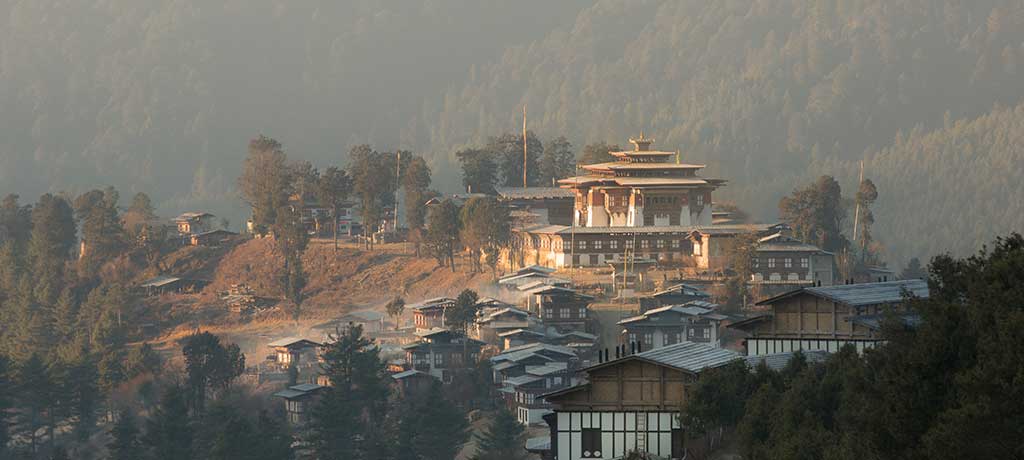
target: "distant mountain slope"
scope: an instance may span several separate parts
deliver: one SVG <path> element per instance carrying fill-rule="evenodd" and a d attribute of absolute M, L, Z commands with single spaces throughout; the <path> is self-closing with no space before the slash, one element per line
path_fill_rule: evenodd
<path fill-rule="evenodd" d="M 571 21 L 585 4 L 584 0 L 552 1 L 543 0 L 364 0 L 318 1 L 248 0 L 40 0 L 23 2 L 0 1 L 0 193 L 17 192 L 32 199 L 47 190 L 77 190 L 110 183 L 128 193 L 147 191 L 159 202 L 163 214 L 201 205 L 241 222 L 232 191 L 248 140 L 261 133 L 278 138 L 294 158 L 339 164 L 351 145 L 370 141 L 380 148 L 413 147 L 414 130 L 409 124 L 419 116 L 425 97 L 436 101 L 452 81 L 462 81 L 474 64 L 500 55 L 506 47 L 545 35 L 555 24 Z"/>
<path fill-rule="evenodd" d="M 544 136 L 565 135 L 577 143 L 603 140 L 620 143 L 642 129 L 657 138 L 659 148 L 681 149 L 686 159 L 710 164 L 710 173 L 731 179 L 722 196 L 733 198 L 762 218 L 774 218 L 779 197 L 823 172 L 838 176 L 852 189 L 855 169 L 849 163 L 891 143 L 899 131 L 942 129 L 945 119 L 973 118 L 990 111 L 994 104 L 1017 105 L 1024 93 L 1024 2 L 996 0 L 815 0 L 706 1 L 702 0 L 625 2 L 601 1 L 581 13 L 574 24 L 558 27 L 544 39 L 508 50 L 499 62 L 480 68 L 465 86 L 453 87 L 432 124 L 430 143 L 439 151 L 447 146 L 479 141 L 491 133 L 515 129 L 520 105 L 527 102 L 534 129 Z M 938 251 L 987 238 L 989 228 L 1010 229 L 1003 213 L 979 209 L 966 235 L 933 237 L 926 244 L 914 241 L 923 236 L 894 231 L 912 227 L 908 222 L 950 222 L 963 214 L 943 203 L 989 203 L 998 200 L 992 188 L 949 183 L 927 189 L 929 199 L 904 212 L 879 215 L 890 220 L 878 236 L 901 254 Z M 904 171 L 919 168 L 941 178 L 954 178 L 961 163 L 923 164 L 897 147 L 888 152 L 887 166 Z M 1020 178 L 980 160 L 974 173 L 1000 184 Z M 879 186 L 882 201 L 908 196 L 909 185 L 897 181 Z M 821 165 L 833 165 L 840 169 L 822 171 Z M 888 210 L 901 206 L 885 202 Z"/>

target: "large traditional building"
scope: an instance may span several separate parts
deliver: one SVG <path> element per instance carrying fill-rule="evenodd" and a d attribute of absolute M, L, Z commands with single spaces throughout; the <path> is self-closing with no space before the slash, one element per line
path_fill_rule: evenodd
<path fill-rule="evenodd" d="M 728 327 L 745 331 L 748 335 L 745 342 L 747 354 L 753 356 L 790 352 L 799 350 L 835 352 L 845 345 L 852 345 L 859 351 L 873 347 L 880 342 L 879 325 L 884 314 L 889 310 L 894 310 L 906 321 L 912 324 L 916 319 L 912 312 L 905 311 L 906 295 L 927 299 L 929 292 L 927 283 L 921 280 L 902 280 L 885 282 L 801 288 L 758 302 L 770 308 L 770 313 L 734 323 Z"/>
<path fill-rule="evenodd" d="M 712 192 L 725 184 L 724 180 L 699 177 L 698 173 L 705 165 L 680 163 L 677 153 L 650 149 L 653 140 L 641 136 L 630 141 L 634 146 L 633 150 L 610 153 L 615 161 L 582 166 L 585 174 L 559 180 L 560 186 L 570 192 L 574 198 L 571 223 L 560 225 L 553 219 L 531 226 L 516 229 L 515 247 L 511 257 L 514 263 L 522 265 L 534 264 L 559 268 L 573 266 L 601 266 L 624 258 L 626 253 L 660 262 L 698 261 L 698 268 L 710 269 L 725 254 L 717 245 L 719 240 L 750 231 L 767 232 L 772 226 L 762 225 L 714 225 L 712 215 Z"/>

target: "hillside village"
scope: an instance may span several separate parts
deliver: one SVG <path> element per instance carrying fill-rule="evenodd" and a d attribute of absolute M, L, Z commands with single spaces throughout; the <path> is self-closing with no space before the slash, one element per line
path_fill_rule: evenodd
<path fill-rule="evenodd" d="M 829 176 L 780 200 L 780 222 L 753 223 L 746 212 L 714 198 L 728 180 L 703 177 L 703 165 L 686 163 L 681 152 L 658 151 L 644 134 L 629 140 L 632 149 L 604 148 L 579 165 L 564 156 L 548 167 L 568 174 L 547 187 L 530 182 L 529 167 L 488 169 L 495 159 L 480 151 L 463 154 L 466 194 L 441 194 L 430 190 L 430 171 L 422 158 L 408 152 L 378 152 L 365 145 L 354 148 L 345 169 L 289 162 L 279 142 L 262 136 L 252 141 L 240 187 L 253 216 L 237 230 L 208 211 L 194 210 L 167 220 L 158 218 L 144 193 L 134 196 L 130 208 L 119 209 L 116 189 L 96 190 L 72 200 L 47 194 L 34 206 L 21 206 L 14 195 L 4 202 L 4 272 L 4 321 L 23 321 L 29 329 L 12 328 L 3 334 L 4 344 L 29 343 L 15 359 L 39 363 L 51 345 L 78 358 L 59 358 L 34 379 L 63 385 L 63 370 L 95 365 L 110 406 L 101 412 L 72 399 L 64 422 L 55 422 L 63 406 L 45 404 L 8 414 L 15 436 L 4 442 L 27 455 L 53 451 L 64 430 L 79 433 L 78 456 L 112 432 L 109 449 L 142 449 L 134 416 L 159 420 L 179 397 L 183 418 L 242 396 L 258 401 L 269 449 L 283 449 L 293 458 L 332 458 L 333 454 L 389 450 L 364 443 L 374 436 L 397 436 L 402 450 L 438 451 L 418 458 L 475 458 L 489 449 L 515 459 L 724 458 L 750 448 L 741 419 L 727 417 L 726 404 L 743 404 L 754 395 L 730 390 L 729 382 L 788 379 L 801 370 L 882 354 L 895 331 L 914 331 L 925 323 L 917 306 L 929 300 L 935 287 L 921 267 L 909 266 L 900 273 L 886 267 L 870 238 L 871 205 L 879 196 L 868 178 L 850 201 Z M 46 238 L 66 246 L 53 256 L 66 262 L 46 268 L 35 253 Z M 82 233 L 74 245 L 47 231 L 63 227 Z M 45 323 L 70 332 L 28 341 Z M 451 421 L 453 431 L 433 434 L 430 416 Z M 28 276 L 68 283 L 62 291 L 54 281 L 32 290 Z M 183 371 L 184 387 L 166 380 Z"/>
<path fill-rule="evenodd" d="M 138 327 L 130 336 L 165 345 L 197 331 L 209 331 L 238 344 L 248 357 L 238 379 L 280 403 L 281 417 L 302 434 L 315 403 L 332 382 L 322 366 L 324 347 L 346 329 L 356 328 L 375 345 L 399 400 L 434 387 L 473 388 L 460 397 L 463 408 L 505 407 L 532 436 L 523 438 L 522 450 L 544 458 L 617 458 L 637 450 L 666 459 L 711 452 L 714 445 L 681 429 L 679 411 L 686 399 L 683 390 L 707 370 L 734 362 L 763 363 L 781 370 L 799 351 L 812 358 L 852 344 L 859 353 L 879 343 L 881 318 L 888 311 L 906 311 L 906 295 L 927 299 L 928 287 L 919 279 L 900 280 L 892 270 L 862 264 L 840 268 L 838 255 L 795 237 L 792 223 L 750 223 L 732 206 L 718 210 L 712 194 L 727 181 L 702 178 L 700 165 L 682 163 L 678 152 L 652 151 L 653 140 L 640 135 L 629 150 L 608 152 L 606 161 L 576 167 L 583 173 L 558 180 L 559 186 L 495 187 L 493 194 L 440 195 L 405 189 L 405 202 L 362 195 L 343 177 L 336 195 L 326 194 L 328 174 L 308 181 L 299 175 L 275 223 L 253 197 L 253 217 L 239 233 L 207 211 L 186 212 L 163 224 L 151 217 L 136 231 L 142 247 L 159 233 L 166 256 L 132 278 Z M 460 220 L 467 236 L 437 239 L 430 235 L 446 212 Z M 280 276 L 289 263 L 302 267 L 297 295 L 289 295 L 289 278 Z M 258 139 L 249 158 L 281 154 L 271 139 Z M 77 252 L 81 260 L 91 255 L 87 238 Z M 491 220 L 473 229 L 475 218 Z M 433 253 L 435 261 L 416 256 Z"/>

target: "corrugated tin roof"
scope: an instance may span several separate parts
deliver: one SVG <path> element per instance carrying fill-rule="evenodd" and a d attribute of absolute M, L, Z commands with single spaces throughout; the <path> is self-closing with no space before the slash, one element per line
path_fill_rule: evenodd
<path fill-rule="evenodd" d="M 445 304 L 455 304 L 455 299 L 444 297 L 440 297 L 438 298 L 429 299 L 407 306 L 412 310 L 418 310 L 427 308 L 431 308 L 443 306 Z"/>
<path fill-rule="evenodd" d="M 294 385 L 289 388 L 293 390 L 306 392 L 313 391 L 317 390 L 325 387 L 319 384 L 311 383 L 305 383 L 303 384 Z"/>
<path fill-rule="evenodd" d="M 694 342 L 682 342 L 666 346 L 628 356 L 619 360 L 637 358 L 696 373 L 708 368 L 718 367 L 741 358 L 739 354 L 730 350 Z"/>
<path fill-rule="evenodd" d="M 858 324 L 873 330 L 880 330 L 885 317 L 884 313 L 874 315 L 861 315 L 848 318 L 851 323 Z M 921 321 L 920 315 L 913 313 L 908 313 L 897 316 L 897 318 L 902 321 L 904 325 L 913 328 L 918 327 Z"/>
<path fill-rule="evenodd" d="M 529 374 L 510 378 L 505 381 L 505 385 L 514 387 L 523 385 L 543 380 L 545 380 L 541 377 L 535 376 Z"/>
<path fill-rule="evenodd" d="M 921 298 L 928 298 L 930 293 L 926 281 L 914 279 L 894 281 L 804 288 L 788 292 L 772 298 L 759 302 L 759 304 L 766 304 L 804 292 L 842 304 L 855 307 L 872 305 L 896 303 L 903 301 L 903 295 L 905 291 L 913 296 Z"/>
<path fill-rule="evenodd" d="M 429 375 L 425 373 L 414 369 L 409 370 L 393 374 L 391 376 L 394 380 L 399 380 L 417 375 Z"/>

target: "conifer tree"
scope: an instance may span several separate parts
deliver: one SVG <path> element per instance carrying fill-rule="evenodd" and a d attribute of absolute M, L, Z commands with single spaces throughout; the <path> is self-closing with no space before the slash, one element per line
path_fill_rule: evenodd
<path fill-rule="evenodd" d="M 512 413 L 501 407 L 495 414 L 494 418 L 483 433 L 477 436 L 477 450 L 471 460 L 526 460 L 529 456 L 525 449 L 525 430 Z"/>
<path fill-rule="evenodd" d="M 455 458 L 469 437 L 469 424 L 464 413 L 443 396 L 440 383 L 434 381 L 427 391 L 415 395 L 409 400 L 403 401 L 403 407 L 398 415 L 398 434 L 394 438 L 402 440 L 394 456 L 399 459 L 445 460 Z"/>
<path fill-rule="evenodd" d="M 47 303 L 54 301 L 65 283 L 65 264 L 76 241 L 76 228 L 74 214 L 70 205 L 63 197 L 45 194 L 32 209 L 32 232 L 29 240 L 28 259 L 34 283 L 49 290 L 36 297 Z"/>
<path fill-rule="evenodd" d="M 155 408 L 146 423 L 146 429 L 142 439 L 143 445 L 149 450 L 150 458 L 157 460 L 192 460 L 193 428 L 189 418 L 186 391 L 180 387 L 174 386 L 166 389 L 161 398 L 160 404 Z"/>
<path fill-rule="evenodd" d="M 14 380 L 13 370 L 10 360 L 2 354 L 0 354 L 0 458 L 6 458 L 8 442 L 11 440 L 8 412 L 12 407 L 14 403 L 12 399 L 15 393 L 16 386 Z"/>
<path fill-rule="evenodd" d="M 51 427 L 56 391 L 50 370 L 40 355 L 33 353 L 19 367 L 17 377 L 17 393 L 18 406 L 22 409 L 24 416 L 22 431 L 26 432 L 30 442 L 30 450 L 33 454 L 37 452 L 37 431 L 43 427 Z"/>
<path fill-rule="evenodd" d="M 143 449 L 140 438 L 140 432 L 136 418 L 132 411 L 124 410 L 119 413 L 117 420 L 110 431 L 111 441 L 107 444 L 108 454 L 107 460 L 134 460 L 143 458 Z"/>
<path fill-rule="evenodd" d="M 454 254 L 457 248 L 459 231 L 459 209 L 449 198 L 437 205 L 429 211 L 426 243 L 429 251 L 437 260 L 440 266 L 449 266 L 454 273 L 455 265 Z"/>

